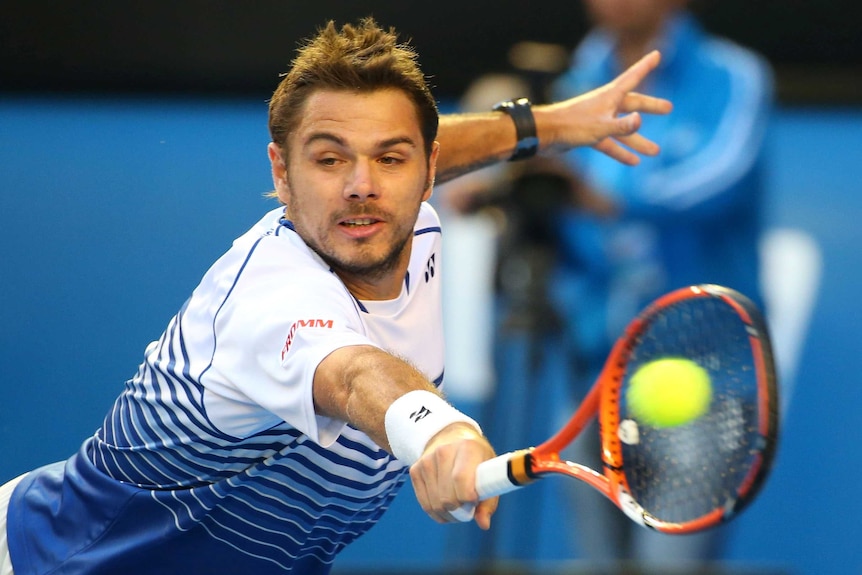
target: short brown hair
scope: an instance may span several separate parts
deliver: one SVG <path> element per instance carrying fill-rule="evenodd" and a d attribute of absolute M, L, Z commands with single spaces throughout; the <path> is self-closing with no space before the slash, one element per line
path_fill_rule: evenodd
<path fill-rule="evenodd" d="M 272 141 L 284 149 L 289 135 L 299 123 L 304 104 L 312 93 L 320 89 L 368 92 L 389 88 L 401 89 L 413 101 L 419 117 L 426 155 L 430 154 L 437 133 L 439 118 L 437 106 L 426 80 L 419 66 L 416 52 L 408 44 L 399 44 L 394 27 L 383 31 L 371 17 L 363 18 L 356 26 L 346 24 L 338 32 L 333 21 L 329 21 L 317 34 L 300 47 L 291 67 L 277 87 L 269 103 L 269 129 Z"/>

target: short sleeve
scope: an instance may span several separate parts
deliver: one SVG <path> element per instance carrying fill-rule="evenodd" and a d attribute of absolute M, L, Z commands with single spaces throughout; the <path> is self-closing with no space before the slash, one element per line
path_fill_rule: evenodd
<path fill-rule="evenodd" d="M 334 441 L 346 423 L 315 415 L 312 390 L 314 374 L 319 363 L 336 349 L 356 345 L 374 345 L 365 334 L 355 301 L 338 278 L 323 267 L 312 262 L 283 262 L 286 253 L 296 256 L 296 251 L 285 251 L 279 242 L 289 241 L 282 238 L 266 238 L 249 261 L 214 320 L 215 344 L 211 367 L 201 381 L 212 393 L 207 409 L 213 422 L 226 433 L 257 431 L 284 421 L 324 447 Z"/>

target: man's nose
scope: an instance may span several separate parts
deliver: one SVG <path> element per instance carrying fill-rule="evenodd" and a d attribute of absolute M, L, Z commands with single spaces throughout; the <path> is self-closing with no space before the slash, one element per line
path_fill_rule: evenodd
<path fill-rule="evenodd" d="M 370 160 L 359 160 L 354 164 L 354 168 L 345 186 L 345 197 L 348 199 L 364 201 L 370 198 L 377 197 L 374 184 L 372 165 Z"/>

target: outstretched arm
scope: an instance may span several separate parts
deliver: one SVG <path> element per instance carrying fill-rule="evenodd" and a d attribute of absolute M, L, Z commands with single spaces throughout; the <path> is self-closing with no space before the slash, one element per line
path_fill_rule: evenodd
<path fill-rule="evenodd" d="M 494 456 L 494 451 L 479 429 L 470 424 L 470 420 L 448 405 L 433 385 L 415 368 L 397 357 L 371 346 L 350 346 L 335 350 L 318 365 L 314 375 L 313 394 L 316 413 L 347 422 L 368 435 L 371 439 L 410 466 L 410 474 L 417 500 L 424 511 L 437 521 L 443 523 L 455 521 L 449 513 L 467 503 L 477 503 L 475 521 L 482 529 L 488 529 L 497 504 L 497 498 L 480 502 L 475 487 L 475 470 L 479 463 Z"/>
<path fill-rule="evenodd" d="M 633 91 L 660 62 L 660 54 L 653 50 L 611 82 L 590 92 L 564 101 L 533 107 L 540 152 L 558 153 L 580 146 L 589 146 L 625 164 L 636 165 L 639 161 L 639 154 L 656 155 L 659 151 L 658 146 L 638 133 L 641 123 L 640 113 L 668 114 L 673 106 L 668 100 L 648 96 Z M 474 170 L 510 159 L 517 139 L 511 117 L 501 112 L 446 115 L 441 117 L 438 139 L 441 145 L 437 166 L 437 182 L 442 183 Z"/>

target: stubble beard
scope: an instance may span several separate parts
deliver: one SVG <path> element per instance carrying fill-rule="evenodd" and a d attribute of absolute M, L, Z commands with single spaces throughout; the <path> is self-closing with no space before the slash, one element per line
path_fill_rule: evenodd
<path fill-rule="evenodd" d="M 413 225 L 404 230 L 398 230 L 399 235 L 390 242 L 386 251 L 381 255 L 373 255 L 375 239 L 354 239 L 352 244 L 340 249 L 331 243 L 327 234 L 320 235 L 319 240 L 305 230 L 300 222 L 294 221 L 294 228 L 309 248 L 313 251 L 338 275 L 346 275 L 370 282 L 375 282 L 385 278 L 398 268 L 413 233 Z M 347 217 L 356 217 L 373 216 L 370 210 L 363 210 L 363 213 L 339 214 L 333 216 L 330 225 L 337 228 L 338 222 Z M 391 217 L 383 217 L 383 221 L 392 221 Z"/>
<path fill-rule="evenodd" d="M 312 242 L 305 241 L 314 252 L 338 275 L 343 274 L 355 277 L 359 277 L 371 282 L 385 278 L 397 268 L 401 260 L 402 255 L 411 236 L 409 234 L 396 240 L 387 253 L 381 258 L 374 259 L 362 253 L 350 259 L 338 256 L 334 250 L 328 250 Z M 360 252 L 364 252 L 364 245 L 356 247 Z M 360 240 L 361 244 L 366 242 Z"/>

